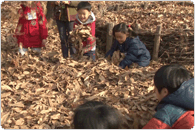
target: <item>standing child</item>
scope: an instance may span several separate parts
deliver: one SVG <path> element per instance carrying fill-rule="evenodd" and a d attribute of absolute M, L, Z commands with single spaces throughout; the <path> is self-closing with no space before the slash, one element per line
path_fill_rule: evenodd
<path fill-rule="evenodd" d="M 25 2 L 22 2 L 21 7 L 18 12 L 20 16 L 19 17 L 18 25 L 17 26 L 15 35 L 18 41 L 17 40 L 19 47 L 20 45 L 19 51 L 23 56 L 26 51 L 27 51 L 29 47 L 39 52 L 41 51 L 41 47 L 44 47 L 46 42 L 46 39 L 48 35 L 48 31 L 46 25 L 47 20 L 46 19 L 41 6 L 40 2 L 27 1 L 23 1 Z"/>
<path fill-rule="evenodd" d="M 91 33 L 92 36 L 87 38 L 83 41 L 82 40 L 83 46 L 83 51 L 82 49 L 84 56 L 86 56 L 90 57 L 94 60 L 92 61 L 95 61 L 95 53 L 96 47 L 95 30 L 95 16 L 91 10 L 91 4 L 87 2 L 80 2 L 77 7 L 77 13 L 78 13 L 76 17 L 75 24 L 74 22 L 74 27 L 75 29 L 75 25 L 81 25 L 81 24 L 85 26 L 89 26 L 91 29 L 90 33 Z"/>
<path fill-rule="evenodd" d="M 89 101 L 79 106 L 75 111 L 73 122 L 75 130 L 76 129 L 119 129 L 121 126 L 121 119 L 117 110 L 109 106 L 102 103 L 103 102 L 93 101 Z"/>
<path fill-rule="evenodd" d="M 107 53 L 105 57 L 108 57 L 110 54 L 111 58 L 114 52 L 115 51 L 120 50 L 120 52 L 125 54 L 125 58 L 120 62 L 119 66 L 124 69 L 127 65 L 129 67 L 133 62 L 138 64 L 140 66 L 148 66 L 150 62 L 151 57 L 149 52 L 144 44 L 140 41 L 139 37 L 137 37 L 133 39 L 128 37 L 130 29 L 129 31 L 129 29 L 125 23 L 121 23 L 115 26 L 114 25 L 113 31 L 113 35 L 115 38 L 116 39 L 113 44 L 112 47 Z"/>
<path fill-rule="evenodd" d="M 155 110 L 157 111 L 155 115 L 143 129 L 192 129 L 194 126 L 194 79 L 192 74 L 182 66 L 180 65 L 168 65 L 161 67 L 156 73 L 154 77 L 155 91 L 157 98 L 160 102 L 157 106 Z"/>

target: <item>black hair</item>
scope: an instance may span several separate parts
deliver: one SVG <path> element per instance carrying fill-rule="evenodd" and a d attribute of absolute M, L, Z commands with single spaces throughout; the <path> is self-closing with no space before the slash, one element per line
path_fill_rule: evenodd
<path fill-rule="evenodd" d="M 77 11 L 81 9 L 85 9 L 89 11 L 91 11 L 91 7 L 92 8 L 90 3 L 85 1 L 83 1 L 79 3 L 77 7 Z"/>
<path fill-rule="evenodd" d="M 159 93 L 160 93 L 163 88 L 167 88 L 169 93 L 170 94 L 176 91 L 181 85 L 184 81 L 187 81 L 193 77 L 192 73 L 186 69 L 186 68 L 181 65 L 175 64 L 171 65 L 166 65 L 160 68 L 155 74 L 154 79 L 154 83 L 156 87 L 157 88 Z"/>
<path fill-rule="evenodd" d="M 120 32 L 126 34 L 130 34 L 131 32 L 131 35 L 129 35 L 134 37 L 138 35 L 134 32 L 134 27 L 131 25 L 130 27 L 124 23 L 120 23 L 120 24 L 115 25 L 113 29 L 113 35 L 115 38 L 115 32 Z"/>
<path fill-rule="evenodd" d="M 75 130 L 76 129 L 119 129 L 120 127 L 120 119 L 118 111 L 116 109 L 102 103 L 103 102 L 93 101 L 89 101 L 79 106 L 75 111 L 73 122 Z"/>

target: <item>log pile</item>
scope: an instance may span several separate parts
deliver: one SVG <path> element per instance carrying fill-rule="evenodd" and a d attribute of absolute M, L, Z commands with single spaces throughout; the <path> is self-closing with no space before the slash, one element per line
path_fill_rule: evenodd
<path fill-rule="evenodd" d="M 106 46 L 106 39 L 105 37 L 108 23 L 114 23 L 115 25 L 121 22 L 124 22 L 128 24 L 133 22 L 133 20 L 140 24 L 141 28 L 138 35 L 142 41 L 146 46 L 150 52 L 150 54 L 153 54 L 153 50 L 155 33 L 156 29 L 159 24 L 162 24 L 161 40 L 159 53 L 160 61 L 168 63 L 186 63 L 191 64 L 194 62 L 193 58 L 194 52 L 193 47 L 194 49 L 194 25 L 193 6 L 192 2 L 164 2 L 166 1 L 160 2 L 147 2 L 147 6 L 145 2 L 122 1 L 120 2 L 106 2 L 100 7 L 105 9 L 103 15 L 99 12 L 98 7 L 99 3 L 95 2 L 91 2 L 93 6 L 93 11 L 95 12 L 97 20 L 96 25 L 96 36 L 100 39 L 97 43 L 101 51 L 106 52 L 105 48 Z M 119 11 L 115 11 L 116 5 L 119 5 Z"/>

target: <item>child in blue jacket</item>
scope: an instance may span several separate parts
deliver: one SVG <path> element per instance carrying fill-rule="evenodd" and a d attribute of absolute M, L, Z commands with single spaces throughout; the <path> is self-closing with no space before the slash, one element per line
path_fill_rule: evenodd
<path fill-rule="evenodd" d="M 115 51 L 120 50 L 121 53 L 125 53 L 126 56 L 125 57 L 120 63 L 119 66 L 124 69 L 127 65 L 129 67 L 133 62 L 138 64 L 140 66 L 144 67 L 149 65 L 151 57 L 149 52 L 144 44 L 140 41 L 139 37 L 134 38 L 129 38 L 128 36 L 130 31 L 128 27 L 125 23 L 121 23 L 115 26 L 114 25 L 113 31 L 113 35 L 115 38 L 115 40 L 111 48 L 107 53 L 105 57 L 108 57 L 110 54 L 111 58 L 114 52 Z"/>
<path fill-rule="evenodd" d="M 154 79 L 154 83 L 155 87 L 154 91 L 158 100 L 159 100 L 159 103 L 156 108 L 156 113 L 155 113 L 153 118 L 142 128 L 145 129 L 192 129 L 194 126 L 194 81 L 193 74 L 189 71 L 183 66 L 176 64 L 174 65 L 166 65 L 161 67 L 155 74 Z"/>

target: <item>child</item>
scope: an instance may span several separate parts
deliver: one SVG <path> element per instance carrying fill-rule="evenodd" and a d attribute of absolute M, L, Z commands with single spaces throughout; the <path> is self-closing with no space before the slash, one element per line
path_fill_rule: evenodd
<path fill-rule="evenodd" d="M 91 57 L 95 62 L 95 53 L 96 47 L 95 30 L 95 16 L 91 10 L 91 4 L 87 2 L 83 2 L 85 1 L 81 2 L 80 2 L 77 7 L 77 13 L 78 13 L 76 17 L 75 24 L 74 22 L 74 27 L 75 29 L 75 25 L 81 25 L 81 24 L 85 26 L 89 26 L 91 28 L 91 32 L 90 30 L 92 36 L 87 38 L 83 41 L 82 40 L 83 45 L 83 49 L 82 49 L 84 56 L 86 56 Z"/>
<path fill-rule="evenodd" d="M 157 97 L 160 102 L 157 106 L 156 109 L 157 111 L 155 115 L 143 129 L 189 129 L 193 128 L 194 124 L 194 79 L 192 74 L 182 66 L 180 65 L 167 65 L 162 67 L 161 67 L 156 73 L 154 77 L 155 91 Z"/>
<path fill-rule="evenodd" d="M 75 130 L 76 129 L 119 129 L 120 125 L 120 118 L 118 112 L 113 108 L 102 103 L 103 102 L 93 101 L 89 101 L 79 106 L 75 111 L 73 122 Z"/>
<path fill-rule="evenodd" d="M 19 14 L 19 19 L 18 24 L 16 30 L 15 37 L 17 38 L 19 47 L 20 45 L 19 52 L 23 55 L 28 50 L 28 46 L 29 47 L 39 52 L 41 51 L 41 47 L 44 47 L 46 42 L 46 39 L 48 35 L 46 24 L 47 21 L 44 14 L 43 13 L 42 8 L 40 2 L 27 1 L 23 1 L 21 5 L 21 10 L 20 8 L 18 12 Z"/>
<path fill-rule="evenodd" d="M 113 31 L 113 35 L 116 39 L 113 44 L 111 48 L 107 53 L 105 57 L 108 57 L 110 54 L 111 58 L 114 52 L 114 51 L 121 50 L 119 51 L 125 54 L 125 58 L 120 62 L 119 66 L 124 69 L 127 65 L 129 67 L 133 62 L 138 64 L 140 66 L 148 66 L 150 62 L 151 57 L 149 52 L 145 46 L 139 39 L 139 37 L 137 37 L 133 39 L 128 37 L 130 31 L 125 23 L 121 23 L 115 26 L 114 25 Z"/>

